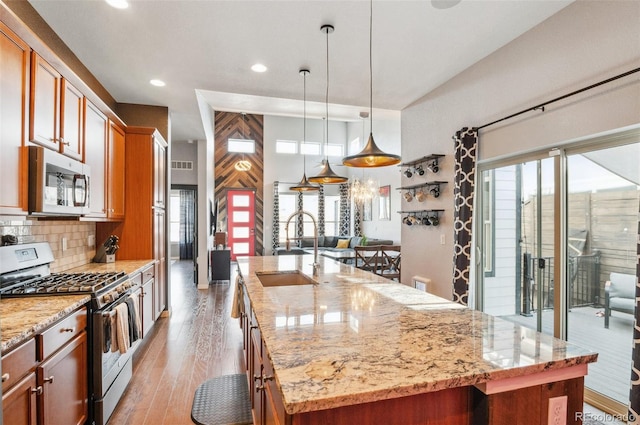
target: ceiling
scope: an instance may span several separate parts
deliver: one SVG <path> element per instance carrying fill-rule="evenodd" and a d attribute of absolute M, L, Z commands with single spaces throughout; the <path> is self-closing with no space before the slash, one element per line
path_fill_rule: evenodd
<path fill-rule="evenodd" d="M 325 113 L 327 36 L 319 28 L 324 24 L 334 24 L 335 32 L 329 36 L 329 119 L 358 120 L 359 112 L 369 110 L 369 2 L 365 0 L 340 1 L 318 0 L 165 0 L 131 0 L 128 9 L 116 9 L 99 0 L 28 0 L 37 11 L 118 102 L 168 106 L 171 118 L 171 141 L 203 140 L 211 131 L 201 118 L 205 109 L 292 116 L 302 116 L 302 78 L 297 71 L 306 66 L 312 71 L 307 78 L 308 117 L 322 117 Z M 374 0 L 373 5 L 373 42 L 372 46 L 374 119 L 382 114 L 394 115 L 443 83 L 568 5 L 574 0 L 452 0 Z M 251 65 L 259 62 L 269 67 L 267 72 L 257 73 L 250 70 Z M 166 87 L 153 87 L 148 81 L 155 78 L 165 81 Z"/>

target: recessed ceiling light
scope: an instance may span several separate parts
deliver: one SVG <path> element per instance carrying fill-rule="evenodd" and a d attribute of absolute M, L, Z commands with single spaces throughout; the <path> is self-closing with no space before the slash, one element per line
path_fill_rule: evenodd
<path fill-rule="evenodd" d="M 127 0 L 105 0 L 109 5 L 115 8 L 121 9 L 125 9 L 128 8 L 129 5 Z"/>
<path fill-rule="evenodd" d="M 252 71 L 260 73 L 266 72 L 267 71 L 267 67 L 265 65 L 258 63 L 256 63 L 251 67 Z"/>
<path fill-rule="evenodd" d="M 158 87 L 162 87 L 166 85 L 164 81 L 157 79 L 152 79 L 151 81 L 150 79 L 150 84 L 151 84 Z"/>

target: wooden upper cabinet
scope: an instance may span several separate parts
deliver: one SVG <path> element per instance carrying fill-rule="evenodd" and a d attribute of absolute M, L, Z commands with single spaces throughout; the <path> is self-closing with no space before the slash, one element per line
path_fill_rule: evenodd
<path fill-rule="evenodd" d="M 153 139 L 154 141 L 154 202 L 155 206 L 166 208 L 166 187 L 167 165 L 167 156 L 166 151 L 167 145 L 163 138 L 156 134 Z"/>
<path fill-rule="evenodd" d="M 61 108 L 60 131 L 60 147 L 63 154 L 81 161 L 84 159 L 83 154 L 83 131 L 84 99 L 83 94 L 66 80 L 62 78 L 61 85 Z"/>
<path fill-rule="evenodd" d="M 83 113 L 83 94 L 66 80 L 62 77 L 60 73 L 37 54 L 32 51 L 31 66 L 31 82 L 29 140 L 35 143 L 79 160 L 83 159 L 82 137 Z"/>
<path fill-rule="evenodd" d="M 107 217 L 116 220 L 124 219 L 125 213 L 125 132 L 118 126 L 110 120 L 109 129 L 107 156 Z"/>
<path fill-rule="evenodd" d="M 107 117 L 92 103 L 85 99 L 84 122 L 84 135 L 85 163 L 89 165 L 91 174 L 90 187 L 90 212 L 88 215 L 94 217 L 107 217 L 106 165 L 107 157 L 107 137 L 109 126 Z"/>
<path fill-rule="evenodd" d="M 29 139 L 33 142 L 56 151 L 60 150 L 58 140 L 59 136 L 60 97 L 61 75 L 50 65 L 45 61 L 36 53 L 32 51 L 32 58 L 30 114 Z"/>
<path fill-rule="evenodd" d="M 29 82 L 31 54 L 29 46 L 0 21 L 0 91 L 1 95 L 0 108 L 0 167 L 3 177 L 0 181 L 0 214 L 27 214 L 28 186 L 27 172 L 28 158 L 23 147 L 25 143 L 28 130 L 29 93 L 30 89 Z"/>

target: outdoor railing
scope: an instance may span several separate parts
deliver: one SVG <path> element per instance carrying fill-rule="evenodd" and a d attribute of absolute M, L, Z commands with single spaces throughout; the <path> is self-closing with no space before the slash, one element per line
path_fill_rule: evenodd
<path fill-rule="evenodd" d="M 546 309 L 552 309 L 554 300 L 554 270 L 553 257 L 536 257 L 526 253 L 523 255 L 521 303 L 522 308 L 521 314 L 528 315 L 539 308 Z M 569 257 L 568 266 L 569 298 L 569 308 L 574 307 L 596 305 L 600 303 L 600 253 L 596 251 L 592 254 L 573 257 Z M 538 285 L 542 285 L 542 298 L 538 301 Z"/>

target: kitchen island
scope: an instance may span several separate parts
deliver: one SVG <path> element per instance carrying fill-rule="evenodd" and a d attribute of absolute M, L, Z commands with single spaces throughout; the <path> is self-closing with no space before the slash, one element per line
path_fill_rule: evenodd
<path fill-rule="evenodd" d="M 558 397 L 567 407 L 566 422 L 576 424 L 575 413 L 583 409 L 583 377 L 587 372 L 587 364 L 597 360 L 596 353 L 435 296 L 325 258 L 319 258 L 320 270 L 314 284 L 265 287 L 256 273 L 298 270 L 311 277 L 313 256 L 259 257 L 239 259 L 238 266 L 243 282 L 241 286 L 241 323 L 245 332 L 249 385 L 256 387 L 251 392 L 255 423 L 318 424 L 322 423 L 453 424 L 547 424 L 550 398 Z"/>

